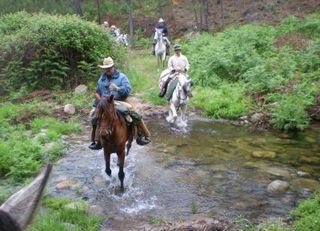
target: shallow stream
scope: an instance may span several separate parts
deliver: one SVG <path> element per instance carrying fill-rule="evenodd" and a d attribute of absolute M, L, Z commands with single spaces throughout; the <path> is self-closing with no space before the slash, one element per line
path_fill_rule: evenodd
<path fill-rule="evenodd" d="M 84 136 L 73 141 L 67 155 L 56 164 L 49 186 L 49 193 L 56 196 L 65 196 L 80 197 L 96 207 L 106 217 L 103 225 L 106 229 L 115 230 L 141 229 L 145 224 L 163 220 L 171 222 L 209 216 L 235 218 L 241 215 L 254 223 L 267 218 L 286 216 L 287 212 L 295 207 L 299 200 L 309 197 L 314 189 L 320 185 L 320 126 L 292 138 L 279 133 L 251 131 L 245 128 L 213 120 L 195 119 L 190 121 L 187 130 L 183 132 L 174 130 L 163 120 L 147 121 L 153 137 L 152 144 L 143 147 L 134 144 L 126 161 L 125 174 L 125 190 L 123 194 L 119 193 L 118 169 L 116 165 L 116 155 L 112 155 L 112 178 L 107 177 L 104 172 L 104 165 L 103 152 L 88 149 L 88 137 Z M 286 181 L 291 185 L 286 192 L 275 194 L 268 192 L 267 187 L 272 181 L 276 179 Z M 91 127 L 87 127 L 88 133 Z"/>

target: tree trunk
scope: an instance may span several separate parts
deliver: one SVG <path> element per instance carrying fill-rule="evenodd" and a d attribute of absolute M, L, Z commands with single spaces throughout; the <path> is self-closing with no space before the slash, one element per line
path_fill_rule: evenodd
<path fill-rule="evenodd" d="M 81 17 L 83 17 L 83 13 L 80 2 L 79 0 L 74 0 L 74 6 L 77 14 Z"/>
<path fill-rule="evenodd" d="M 204 30 L 207 31 L 209 30 L 208 15 L 209 12 L 208 7 L 208 0 L 202 0 L 203 8 L 202 6 L 204 18 Z"/>
<path fill-rule="evenodd" d="M 98 20 L 99 26 L 101 24 L 101 20 L 100 11 L 100 0 L 97 0 L 97 6 Z"/>
<path fill-rule="evenodd" d="M 134 47 L 135 43 L 134 38 L 134 25 L 133 21 L 132 6 L 132 0 L 127 0 L 128 8 L 128 13 L 129 27 L 129 31 L 130 43 L 131 47 Z"/>
<path fill-rule="evenodd" d="M 223 0 L 220 0 L 221 14 L 221 19 L 222 27 L 221 25 L 222 30 L 223 30 L 225 26 L 224 17 L 224 7 Z"/>

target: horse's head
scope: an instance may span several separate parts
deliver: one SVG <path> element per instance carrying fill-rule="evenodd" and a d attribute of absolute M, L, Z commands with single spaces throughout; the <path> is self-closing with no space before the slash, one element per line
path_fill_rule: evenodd
<path fill-rule="evenodd" d="M 189 77 L 184 73 L 179 73 L 178 78 L 178 82 L 180 89 L 180 93 L 182 98 L 190 97 L 194 96 L 192 94 L 191 88 L 192 84 L 192 80 L 187 78 Z"/>
<path fill-rule="evenodd" d="M 99 123 L 100 131 L 100 135 L 103 137 L 110 135 L 113 131 L 116 117 L 116 110 L 114 104 L 114 96 L 112 95 L 110 96 L 102 97 L 100 101 L 97 106 L 96 115 L 97 119 Z"/>

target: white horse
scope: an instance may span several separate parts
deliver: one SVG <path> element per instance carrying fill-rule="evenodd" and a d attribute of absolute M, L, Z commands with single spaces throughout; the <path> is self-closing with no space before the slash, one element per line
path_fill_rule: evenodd
<path fill-rule="evenodd" d="M 155 47 L 155 56 L 157 57 L 157 61 L 158 67 L 159 67 L 161 63 L 163 68 L 165 66 L 166 54 L 166 46 L 165 41 L 163 35 L 162 29 L 155 28 L 156 32 L 155 38 L 157 41 Z"/>
<path fill-rule="evenodd" d="M 127 34 L 119 34 L 119 35 L 116 39 L 116 41 L 126 47 L 128 47 L 128 43 Z"/>
<path fill-rule="evenodd" d="M 187 105 L 189 98 L 190 97 L 192 97 L 191 86 L 192 82 L 191 78 L 190 80 L 186 74 L 187 73 L 176 73 L 174 77 L 174 79 L 178 79 L 177 84 L 174 90 L 171 98 L 169 101 L 169 114 L 166 118 L 167 122 L 171 123 L 177 126 L 178 127 L 186 127 L 187 125 L 187 119 L 186 115 Z"/>

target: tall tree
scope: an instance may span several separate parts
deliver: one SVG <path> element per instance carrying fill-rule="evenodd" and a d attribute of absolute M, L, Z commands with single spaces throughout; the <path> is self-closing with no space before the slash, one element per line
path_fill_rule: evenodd
<path fill-rule="evenodd" d="M 225 24 L 224 17 L 225 19 L 224 10 L 224 4 L 223 0 L 218 0 L 220 1 L 221 15 L 222 31 L 224 29 L 225 25 Z"/>
<path fill-rule="evenodd" d="M 133 13 L 133 7 L 132 0 L 127 0 L 128 15 L 129 25 L 129 33 L 130 41 L 130 45 L 133 46 L 135 45 L 134 36 L 134 30 Z"/>
<path fill-rule="evenodd" d="M 101 20 L 100 7 L 100 0 L 96 0 L 97 6 L 98 21 L 99 25 L 101 24 Z"/>
<path fill-rule="evenodd" d="M 73 3 L 77 14 L 81 17 L 83 17 L 83 13 L 80 2 L 79 0 L 74 0 Z"/>

